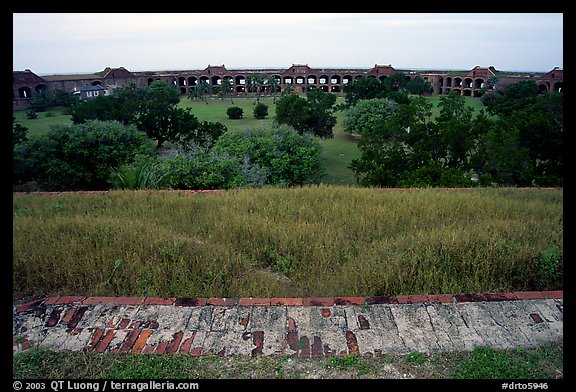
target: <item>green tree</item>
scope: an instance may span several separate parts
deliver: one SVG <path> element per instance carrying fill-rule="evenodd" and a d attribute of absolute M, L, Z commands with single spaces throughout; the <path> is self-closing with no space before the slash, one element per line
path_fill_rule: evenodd
<path fill-rule="evenodd" d="M 140 106 L 136 124 L 137 128 L 144 133 L 150 138 L 157 141 L 157 149 L 162 148 L 165 142 L 169 142 L 176 143 L 184 141 L 190 138 L 194 131 L 199 125 L 199 121 L 191 112 L 190 108 L 185 109 L 176 107 L 179 102 L 179 95 L 176 88 L 161 81 L 156 81 L 149 86 L 145 99 Z"/>
<path fill-rule="evenodd" d="M 247 159 L 252 163 L 257 165 L 268 174 L 267 183 L 276 185 L 289 186 L 319 183 L 325 172 L 320 158 L 321 150 L 320 143 L 311 135 L 297 133 L 295 129 L 287 125 L 278 125 L 270 129 L 256 129 L 248 128 L 241 131 L 228 131 L 218 140 L 215 146 L 216 150 L 236 157 L 241 163 Z"/>
<path fill-rule="evenodd" d="M 425 94 L 429 94 L 433 92 L 433 87 L 429 82 L 418 76 L 417 76 L 410 79 L 406 84 L 406 90 L 411 94 L 421 95 Z"/>
<path fill-rule="evenodd" d="M 252 92 L 254 93 L 258 103 L 259 103 L 260 96 L 264 88 L 265 82 L 270 78 L 268 75 L 257 73 L 253 73 L 248 75 L 247 79 L 248 83 L 248 92 Z"/>
<path fill-rule="evenodd" d="M 16 119 L 13 115 L 13 132 L 12 136 L 13 146 L 14 148 L 16 145 L 26 141 L 27 139 L 28 128 L 27 128 L 20 124 L 16 122 Z"/>
<path fill-rule="evenodd" d="M 508 186 L 529 186 L 533 175 L 533 162 L 529 157 L 528 150 L 520 146 L 518 130 L 510 126 L 500 119 L 496 120 L 492 120 L 486 132 L 480 136 L 477 145 L 477 149 L 471 159 L 481 185 L 489 185 L 494 184 Z"/>
<path fill-rule="evenodd" d="M 345 106 L 350 107 L 355 105 L 361 100 L 379 98 L 383 98 L 387 92 L 391 91 L 386 85 L 376 78 L 366 77 L 361 77 L 345 85 L 343 90 L 345 94 Z"/>
<path fill-rule="evenodd" d="M 555 92 L 540 94 L 535 81 L 527 81 L 517 83 L 508 87 L 498 94 L 496 98 L 491 101 L 487 109 L 491 113 L 506 121 L 510 127 L 516 128 L 519 133 L 519 146 L 527 148 L 530 160 L 534 161 L 534 178 L 537 184 L 544 186 L 561 186 L 563 182 L 563 93 Z"/>
<path fill-rule="evenodd" d="M 74 124 L 78 124 L 83 123 L 89 120 L 110 121 L 119 121 L 126 125 L 134 123 L 142 104 L 146 98 L 146 90 L 132 83 L 128 85 L 116 88 L 112 94 L 108 96 L 100 96 L 88 101 L 79 102 L 71 108 L 70 114 Z"/>
<path fill-rule="evenodd" d="M 207 105 L 209 104 L 207 98 L 212 92 L 212 87 L 206 80 L 202 80 L 195 86 L 191 87 L 187 98 L 193 100 L 198 99 L 204 101 Z"/>
<path fill-rule="evenodd" d="M 71 108 L 79 103 L 79 98 L 71 92 L 59 89 L 55 89 L 53 95 L 52 102 L 53 106 L 59 106 L 67 108 Z"/>
<path fill-rule="evenodd" d="M 297 130 L 299 134 L 309 133 L 322 138 L 331 138 L 333 135 L 333 128 L 337 121 L 334 112 L 334 106 L 336 99 L 334 94 L 324 92 L 319 89 L 312 89 L 307 94 L 307 98 L 303 98 L 296 94 L 288 94 L 279 99 L 276 105 L 276 111 L 275 120 L 277 124 L 286 124 Z"/>
<path fill-rule="evenodd" d="M 435 125 L 439 131 L 441 145 L 443 150 L 441 153 L 446 167 L 450 167 L 454 168 L 458 167 L 466 169 L 468 164 L 468 160 L 470 151 L 473 147 L 477 136 L 474 132 L 473 121 L 473 109 L 466 104 L 465 98 L 456 92 L 451 92 L 450 94 L 442 96 L 439 103 L 440 113 L 435 122 Z"/>
<path fill-rule="evenodd" d="M 49 106 L 50 108 L 50 97 L 48 93 L 45 89 L 41 89 L 43 90 L 38 91 L 36 96 L 30 105 L 30 109 L 35 112 L 42 112 L 46 111 Z"/>
<path fill-rule="evenodd" d="M 218 96 L 223 100 L 228 97 L 229 97 L 232 104 L 234 104 L 233 99 L 233 95 L 232 91 L 233 89 L 233 85 L 230 77 L 225 77 L 222 81 L 219 91 Z"/>
<path fill-rule="evenodd" d="M 345 111 L 344 114 L 343 127 L 346 132 L 356 134 L 366 134 L 375 128 L 377 124 L 381 122 L 396 109 L 397 104 L 396 102 L 386 98 L 360 99 L 356 104 Z"/>
<path fill-rule="evenodd" d="M 78 190 L 104 190 L 109 188 L 109 177 L 111 169 L 126 163 L 132 162 L 137 155 L 152 155 L 154 151 L 151 141 L 133 126 L 126 126 L 118 122 L 87 121 L 83 124 L 64 125 L 54 126 L 47 134 L 32 138 L 15 146 L 13 156 L 14 184 L 22 184 L 32 181 L 37 182 L 40 188 L 47 191 Z"/>
<path fill-rule="evenodd" d="M 275 105 L 276 101 L 276 95 L 280 88 L 280 78 L 278 77 L 279 78 L 272 76 L 268 79 L 267 85 L 268 84 L 270 91 L 270 95 L 274 96 L 273 97 L 273 102 Z"/>

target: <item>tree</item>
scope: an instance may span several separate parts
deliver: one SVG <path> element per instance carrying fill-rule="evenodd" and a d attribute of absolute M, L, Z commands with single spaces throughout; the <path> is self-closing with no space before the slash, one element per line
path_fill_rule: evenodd
<path fill-rule="evenodd" d="M 433 87 L 429 82 L 418 76 L 417 76 L 410 79 L 406 84 L 406 90 L 411 94 L 421 95 L 425 94 L 429 94 L 433 92 Z"/>
<path fill-rule="evenodd" d="M 269 80 L 269 76 L 263 74 L 257 73 L 253 73 L 247 76 L 248 84 L 248 92 L 254 92 L 258 103 L 259 101 L 260 95 L 264 87 L 265 81 Z"/>
<path fill-rule="evenodd" d="M 161 149 L 165 142 L 178 142 L 185 141 L 189 136 L 199 125 L 198 119 L 190 112 L 190 108 L 183 109 L 172 106 L 166 106 L 154 101 L 149 101 L 144 104 L 136 122 L 138 129 L 146 133 L 147 136 L 157 142 L 157 149 Z"/>
<path fill-rule="evenodd" d="M 212 87 L 206 80 L 201 80 L 197 85 L 191 88 L 188 95 L 188 99 L 194 100 L 199 99 L 203 101 L 208 104 L 207 96 L 211 95 Z"/>
<path fill-rule="evenodd" d="M 466 105 L 465 98 L 454 91 L 449 94 L 441 97 L 439 103 L 440 113 L 435 122 L 435 126 L 439 129 L 440 142 L 442 146 L 442 158 L 446 167 L 460 167 L 467 168 L 470 149 L 474 146 L 477 135 L 473 133 L 474 129 L 472 125 L 473 119 L 473 110 L 470 106 Z"/>
<path fill-rule="evenodd" d="M 535 81 L 523 81 L 510 86 L 500 92 L 496 98 L 491 101 L 488 107 L 488 111 L 506 121 L 509 127 L 517 129 L 519 133 L 518 138 L 520 147 L 526 147 L 530 158 L 534 163 L 534 178 L 537 183 L 543 186 L 560 186 L 563 182 L 563 93 L 555 92 L 540 94 Z"/>
<path fill-rule="evenodd" d="M 232 95 L 233 86 L 230 78 L 229 77 L 225 77 L 222 81 L 218 95 L 220 96 L 222 100 L 227 97 L 230 97 L 231 103 L 234 104 L 233 101 L 233 93 Z"/>
<path fill-rule="evenodd" d="M 66 108 L 70 108 L 74 106 L 79 103 L 79 97 L 76 96 L 71 92 L 59 89 L 55 89 L 52 100 L 52 106 L 61 106 Z"/>
<path fill-rule="evenodd" d="M 323 138 L 333 138 L 333 128 L 337 122 L 336 116 L 334 114 L 334 107 L 336 100 L 336 96 L 331 93 L 325 92 L 319 89 L 312 89 L 307 94 L 307 100 L 309 104 L 311 117 L 308 122 L 308 126 L 309 128 L 315 136 Z"/>
<path fill-rule="evenodd" d="M 54 126 L 47 134 L 32 138 L 17 145 L 14 149 L 13 161 L 14 184 L 21 184 L 34 181 L 44 190 L 104 190 L 109 188 L 109 177 L 111 169 L 130 162 L 138 155 L 151 155 L 153 151 L 153 143 L 141 132 L 133 126 L 126 126 L 118 122 L 88 121 L 84 124 L 62 125 Z"/>
<path fill-rule="evenodd" d="M 286 124 L 296 129 L 298 133 L 302 134 L 308 131 L 307 123 L 308 119 L 311 115 L 310 108 L 306 99 L 301 97 L 297 94 L 289 94 L 280 98 L 276 104 L 275 115 L 275 122 L 279 124 Z"/>
<path fill-rule="evenodd" d="M 344 89 L 346 106 L 349 107 L 353 106 L 361 100 L 366 99 L 382 98 L 389 90 L 386 85 L 376 78 L 365 77 L 361 77 L 345 85 Z"/>
<path fill-rule="evenodd" d="M 518 129 L 511 127 L 501 120 L 491 121 L 490 126 L 486 133 L 479 138 L 477 150 L 472 157 L 473 166 L 478 176 L 481 185 L 488 185 L 495 184 L 507 186 L 529 186 L 533 175 L 533 166 L 528 154 L 528 149 L 520 146 Z"/>
<path fill-rule="evenodd" d="M 73 123 L 78 124 L 83 123 L 89 120 L 110 121 L 119 121 L 126 125 L 134 123 L 141 105 L 146 98 L 146 90 L 137 86 L 133 83 L 126 86 L 122 86 L 115 89 L 113 94 L 106 96 L 99 96 L 89 101 L 80 102 L 73 106 L 70 112 Z"/>
<path fill-rule="evenodd" d="M 283 90 L 282 90 L 280 95 L 281 97 L 295 93 L 294 92 L 294 86 L 291 84 L 285 84 Z M 276 103 L 276 101 L 273 102 Z"/>
<path fill-rule="evenodd" d="M 277 125 L 270 129 L 256 129 L 248 128 L 241 131 L 228 131 L 216 142 L 215 151 L 224 152 L 236 157 L 242 163 L 247 157 L 251 163 L 257 165 L 268 174 L 267 183 L 276 185 L 289 186 L 319 183 L 325 172 L 320 158 L 321 150 L 320 143 L 312 136 L 308 134 L 300 134 L 293 128 L 287 125 Z"/>
<path fill-rule="evenodd" d="M 294 128 L 299 134 L 309 133 L 322 138 L 331 138 L 333 135 L 333 128 L 336 123 L 336 118 L 334 114 L 334 106 L 336 99 L 334 94 L 324 92 L 319 89 L 312 89 L 307 94 L 307 98 L 303 98 L 296 94 L 289 94 L 282 97 L 276 104 L 276 113 L 275 120 L 277 124 L 286 124 Z"/>
<path fill-rule="evenodd" d="M 396 109 L 397 103 L 387 98 L 374 98 L 372 99 L 363 99 L 359 101 L 353 106 L 344 112 L 343 128 L 346 132 L 356 134 L 368 134 L 377 124 L 381 122 Z"/>
<path fill-rule="evenodd" d="M 27 136 L 28 128 L 27 128 L 16 122 L 16 119 L 13 115 L 13 132 L 12 137 L 13 143 L 13 147 L 17 146 L 16 145 L 26 141 L 27 140 Z"/>
<path fill-rule="evenodd" d="M 41 89 L 43 90 L 38 91 L 37 95 L 31 103 L 30 105 L 30 109 L 36 112 L 44 112 L 50 105 L 50 98 L 48 93 L 45 89 Z"/>
<path fill-rule="evenodd" d="M 199 121 L 191 112 L 190 108 L 185 109 L 176 107 L 180 100 L 178 92 L 176 88 L 161 81 L 156 81 L 149 86 L 144 100 L 140 106 L 138 116 L 136 122 L 137 128 L 145 133 L 150 138 L 157 141 L 157 148 L 160 149 L 166 141 L 175 143 L 179 142 L 186 141 L 199 125 Z"/>
<path fill-rule="evenodd" d="M 399 91 L 405 88 L 408 82 L 408 81 L 404 73 L 400 72 L 392 74 L 382 81 L 387 91 Z"/>
<path fill-rule="evenodd" d="M 270 93 L 273 97 L 273 102 L 275 105 L 276 101 L 276 94 L 279 90 L 280 86 L 280 79 L 273 76 L 268 79 L 268 84 L 270 89 Z"/>

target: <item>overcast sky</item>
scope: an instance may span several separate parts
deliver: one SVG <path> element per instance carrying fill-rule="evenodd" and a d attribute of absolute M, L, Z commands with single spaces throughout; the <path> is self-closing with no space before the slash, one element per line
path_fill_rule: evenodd
<path fill-rule="evenodd" d="M 271 14 L 259 13 L 182 13 L 136 13 L 14 13 L 13 18 L 13 70 L 29 69 L 38 74 L 94 73 L 108 67 L 124 67 L 131 71 L 181 70 L 203 69 L 210 65 L 225 65 L 228 69 L 273 68 L 288 68 L 293 64 L 307 64 L 313 68 L 370 68 L 377 64 L 390 64 L 397 69 L 449 69 L 468 70 L 477 65 L 490 66 L 506 71 L 548 71 L 557 66 L 563 67 L 563 13 L 466 13 L 462 14 L 408 13 L 338 13 L 334 14 L 312 13 Z"/>

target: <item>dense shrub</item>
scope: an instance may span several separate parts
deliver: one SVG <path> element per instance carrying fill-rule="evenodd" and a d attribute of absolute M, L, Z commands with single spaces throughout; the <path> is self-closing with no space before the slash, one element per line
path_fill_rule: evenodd
<path fill-rule="evenodd" d="M 266 129 L 247 129 L 240 131 L 228 131 L 218 139 L 214 149 L 237 157 L 242 160 L 248 157 L 250 161 L 258 165 L 269 173 L 268 182 L 270 184 L 285 186 L 300 185 L 314 183 L 319 183 L 324 173 L 320 158 L 321 148 L 320 143 L 310 134 L 299 134 L 292 127 L 285 125 L 279 125 L 270 130 Z"/>
<path fill-rule="evenodd" d="M 267 105 L 263 103 L 259 102 L 255 105 L 254 110 L 254 117 L 257 119 L 263 119 L 268 116 L 268 105 Z"/>
<path fill-rule="evenodd" d="M 262 186 L 266 181 L 266 173 L 247 159 L 241 161 L 225 153 L 201 148 L 197 148 L 182 152 L 158 158 L 157 164 L 150 175 L 155 178 L 160 179 L 156 186 L 166 189 L 188 189 L 192 190 L 209 189 L 223 189 Z"/>
<path fill-rule="evenodd" d="M 89 121 L 84 124 L 72 125 L 61 125 L 53 127 L 48 134 L 30 139 L 14 147 L 13 164 L 13 184 L 21 184 L 32 181 L 37 182 L 41 190 L 97 190 L 108 189 L 109 185 L 108 181 L 111 169 L 132 161 L 137 154 L 150 155 L 154 153 L 154 145 L 143 132 L 138 131 L 133 127 L 125 126 L 118 122 Z"/>
<path fill-rule="evenodd" d="M 228 108 L 226 113 L 230 120 L 231 119 L 241 119 L 243 116 L 243 109 L 239 107 L 235 106 Z"/>

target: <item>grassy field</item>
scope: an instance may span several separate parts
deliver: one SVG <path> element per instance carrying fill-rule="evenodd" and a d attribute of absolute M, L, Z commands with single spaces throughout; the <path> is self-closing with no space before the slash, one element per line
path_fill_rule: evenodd
<path fill-rule="evenodd" d="M 323 185 L 305 188 L 240 190 L 208 194 L 193 194 L 177 192 L 119 191 L 95 195 L 15 195 L 13 199 L 13 294 L 15 299 L 25 295 L 85 295 L 191 297 L 267 297 L 358 296 L 489 292 L 562 288 L 563 191 L 527 189 L 472 189 L 460 191 L 421 189 L 390 191 Z"/>
<path fill-rule="evenodd" d="M 274 98 L 264 97 L 259 100 L 268 106 L 269 117 L 261 120 L 255 119 L 253 115 L 254 106 L 257 101 L 253 98 L 234 98 L 233 103 L 228 99 L 210 99 L 208 104 L 202 101 L 189 99 L 182 97 L 179 106 L 185 108 L 191 108 L 194 115 L 202 121 L 219 122 L 225 125 L 229 130 L 253 127 L 269 128 L 272 124 L 275 111 Z M 333 130 L 335 136 L 331 139 L 321 140 L 322 150 L 322 160 L 328 172 L 323 179 L 323 183 L 339 185 L 355 185 L 355 180 L 353 172 L 347 168 L 348 164 L 360 154 L 355 141 L 344 132 L 342 126 L 343 112 L 336 112 L 338 121 Z M 52 125 L 71 123 L 70 115 L 63 115 L 61 110 L 55 110 L 51 112 L 53 116 L 49 117 L 44 113 L 38 113 L 38 118 L 33 120 L 27 119 L 24 111 L 13 112 L 18 122 L 29 129 L 29 136 L 40 135 L 47 133 Z M 244 110 L 244 118 L 237 120 L 230 120 L 225 113 L 229 106 L 238 106 Z M 482 104 L 479 98 L 465 97 L 467 103 L 476 110 L 482 109 Z M 433 104 L 432 112 L 435 117 L 439 112 L 438 104 L 440 100 L 440 96 L 425 97 Z M 344 97 L 337 97 L 337 103 L 344 102 Z"/>

